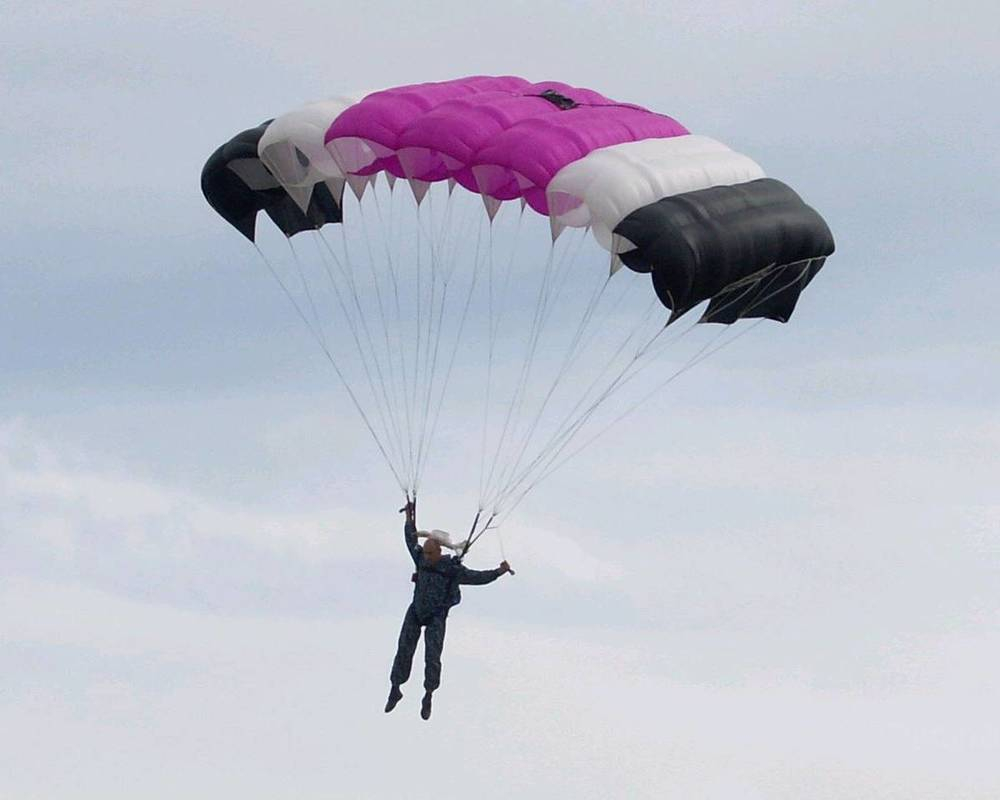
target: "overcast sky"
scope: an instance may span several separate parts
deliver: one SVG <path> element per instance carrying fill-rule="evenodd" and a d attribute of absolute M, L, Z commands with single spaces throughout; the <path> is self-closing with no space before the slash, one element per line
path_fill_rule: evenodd
<path fill-rule="evenodd" d="M 994 2 L 728 3 L 430 3 L 76 2 L 16 4 L 3 12 L 0 321 L 0 798 L 498 798 L 993 798 L 1000 795 L 1000 688 L 1000 337 L 997 332 L 1000 116 L 990 91 L 1000 78 L 1000 15 Z M 381 713 L 397 630 L 412 587 L 399 533 L 399 492 L 341 392 L 249 245 L 209 210 L 197 181 L 207 154 L 235 132 L 314 98 L 477 73 L 561 79 L 661 110 L 753 157 L 824 213 L 839 249 L 804 295 L 791 324 L 764 323 L 676 384 L 536 490 L 504 525 L 503 544 L 518 576 L 470 591 L 450 617 L 442 686 L 430 724 L 419 720 L 417 680 L 392 716 Z M 458 529 L 470 517 L 450 479 L 445 445 L 420 510 L 427 525 Z M 491 538 L 469 563 L 492 567 L 500 550 Z"/>

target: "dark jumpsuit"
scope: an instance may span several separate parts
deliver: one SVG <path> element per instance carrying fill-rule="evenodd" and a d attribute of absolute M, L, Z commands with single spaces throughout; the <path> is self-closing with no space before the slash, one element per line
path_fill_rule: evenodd
<path fill-rule="evenodd" d="M 425 659 L 424 689 L 430 693 L 440 685 L 441 661 L 448 611 L 461 601 L 459 584 L 482 585 L 496 580 L 502 573 L 500 569 L 481 571 L 466 569 L 459 560 L 451 556 L 442 556 L 436 564 L 430 564 L 424 557 L 422 549 L 418 543 L 415 523 L 407 521 L 404 528 L 405 543 L 416 567 L 413 599 L 405 614 L 390 677 L 393 685 L 403 684 L 409 677 L 413 658 L 420 635 L 420 628 L 424 627 Z"/>

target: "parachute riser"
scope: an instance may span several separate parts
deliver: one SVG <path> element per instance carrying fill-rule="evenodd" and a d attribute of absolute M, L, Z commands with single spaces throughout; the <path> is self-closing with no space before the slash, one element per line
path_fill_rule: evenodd
<path fill-rule="evenodd" d="M 480 530 L 479 525 L 483 510 L 479 509 L 476 514 L 468 535 L 466 545 L 458 559 L 460 563 L 467 554 L 472 545 L 489 529 L 492 523 L 496 518 L 496 513 L 491 514 Z"/>

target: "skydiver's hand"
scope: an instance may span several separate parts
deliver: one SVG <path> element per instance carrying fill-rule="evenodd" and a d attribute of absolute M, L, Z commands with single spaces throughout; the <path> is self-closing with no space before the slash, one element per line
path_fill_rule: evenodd
<path fill-rule="evenodd" d="M 503 560 L 499 566 L 500 571 L 501 569 L 501 574 L 506 573 L 515 574 L 506 560 Z"/>
<path fill-rule="evenodd" d="M 403 510 L 405 511 L 407 521 L 414 522 L 415 518 L 416 505 L 414 500 L 409 500 L 408 498 L 406 505 Z"/>

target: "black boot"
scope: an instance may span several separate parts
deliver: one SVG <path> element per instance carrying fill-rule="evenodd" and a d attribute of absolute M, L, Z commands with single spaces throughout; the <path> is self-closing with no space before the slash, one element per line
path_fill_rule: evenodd
<path fill-rule="evenodd" d="M 392 711 L 402 697 L 402 693 L 398 685 L 392 684 L 388 698 L 385 707 L 385 712 L 388 713 Z"/>
<path fill-rule="evenodd" d="M 432 709 L 432 693 L 428 690 L 423 697 L 420 715 L 422 719 L 427 720 L 430 718 Z"/>

